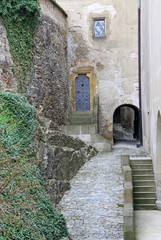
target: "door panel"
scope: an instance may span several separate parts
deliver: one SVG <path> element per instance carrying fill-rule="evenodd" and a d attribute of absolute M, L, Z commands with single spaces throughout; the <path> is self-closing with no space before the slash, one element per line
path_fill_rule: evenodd
<path fill-rule="evenodd" d="M 85 75 L 87 74 L 79 74 L 77 78 L 76 79 L 76 110 L 79 111 L 86 111 L 90 110 L 90 79 Z"/>

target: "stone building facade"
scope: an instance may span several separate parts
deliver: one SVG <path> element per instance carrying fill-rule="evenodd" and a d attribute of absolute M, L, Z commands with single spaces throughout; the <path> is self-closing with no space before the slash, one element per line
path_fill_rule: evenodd
<path fill-rule="evenodd" d="M 53 120 L 59 125 L 65 125 L 67 121 L 67 115 L 72 111 L 76 111 L 77 98 L 76 89 L 76 80 L 80 76 L 84 76 L 89 82 L 88 88 L 89 110 L 93 109 L 93 99 L 96 94 L 99 95 L 99 133 L 109 140 L 113 141 L 113 120 L 115 111 L 118 112 L 120 105 L 132 110 L 139 107 L 138 94 L 138 56 L 137 33 L 138 29 L 137 14 L 137 1 L 133 0 L 130 1 L 126 0 L 119 2 L 115 0 L 102 0 L 97 3 L 93 0 L 82 1 L 80 0 L 57 0 L 56 2 L 51 0 L 40 0 L 41 12 L 41 16 L 35 37 L 35 47 L 33 50 L 33 59 L 34 71 L 26 93 L 30 100 L 36 107 L 41 115 Z M 3 36 L 0 40 L 1 45 L 0 72 L 1 90 L 9 89 L 16 92 L 17 91 L 16 82 L 13 77 L 12 70 L 12 60 L 10 54 L 5 29 L 1 18 L 0 25 Z M 123 113 L 119 113 L 127 119 L 130 112 L 129 109 L 123 109 Z M 132 113 L 129 121 L 132 123 L 135 119 Z"/>
<path fill-rule="evenodd" d="M 138 18 L 137 13 L 138 3 L 134 0 L 124 0 L 120 1 L 112 0 L 99 0 L 101 1 L 88 0 L 84 1 L 80 0 L 57 0 L 57 2 L 68 13 L 68 60 L 70 93 L 71 103 L 70 107 L 74 111 L 76 111 L 76 96 L 75 83 L 79 75 L 86 75 L 90 80 L 90 110 L 92 109 L 93 103 L 93 98 L 95 94 L 99 94 L 99 132 L 106 138 L 112 141 L 113 139 L 113 118 L 115 110 L 119 107 L 122 106 L 132 107 L 137 109 L 139 107 L 138 94 L 138 45 L 137 41 L 138 25 Z"/>
<path fill-rule="evenodd" d="M 161 210 L 161 96 L 160 92 L 161 86 L 161 49 L 161 32 L 158 30 L 160 26 L 161 18 L 160 14 L 161 10 L 161 4 L 160 0 L 150 1 L 152 0 L 141 0 L 141 43 L 142 41 L 141 50 L 141 62 L 142 72 L 141 76 L 142 86 L 142 107 L 143 129 L 143 143 L 146 151 L 152 155 L 155 174 L 157 187 L 157 192 L 158 204 Z"/>

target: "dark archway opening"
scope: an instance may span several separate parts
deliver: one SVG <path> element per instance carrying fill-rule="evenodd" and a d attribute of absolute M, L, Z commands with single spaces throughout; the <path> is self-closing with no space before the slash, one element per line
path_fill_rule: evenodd
<path fill-rule="evenodd" d="M 133 105 L 127 104 L 123 104 L 125 105 L 122 105 L 117 108 L 116 109 L 113 116 L 113 133 L 114 143 L 118 142 L 119 141 L 127 141 L 136 142 L 136 144 L 140 137 L 139 135 L 140 131 L 139 130 L 140 126 L 139 119 L 139 112 L 138 108 Z"/>

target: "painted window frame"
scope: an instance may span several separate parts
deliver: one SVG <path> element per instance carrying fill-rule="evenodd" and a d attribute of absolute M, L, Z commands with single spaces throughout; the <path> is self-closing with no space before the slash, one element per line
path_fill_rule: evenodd
<path fill-rule="evenodd" d="M 106 29 L 106 17 L 95 17 L 97 18 L 93 18 L 93 37 L 97 39 L 100 38 L 104 38 L 108 35 L 105 34 L 107 34 Z M 95 35 L 95 21 L 100 21 L 103 20 L 104 22 L 104 35 L 98 36 Z"/>

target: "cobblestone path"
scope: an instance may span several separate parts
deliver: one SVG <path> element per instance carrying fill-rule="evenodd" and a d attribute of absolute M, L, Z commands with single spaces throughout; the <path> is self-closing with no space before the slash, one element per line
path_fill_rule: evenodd
<path fill-rule="evenodd" d="M 120 149 L 116 149 L 109 153 L 100 153 L 95 157 L 93 158 L 82 167 L 77 174 L 71 181 L 71 189 L 64 196 L 59 205 L 59 209 L 66 219 L 68 228 L 73 240 L 100 240 L 98 239 L 105 240 L 119 240 L 123 239 L 123 178 L 121 170 L 121 164 L 120 153 L 123 151 Z"/>

